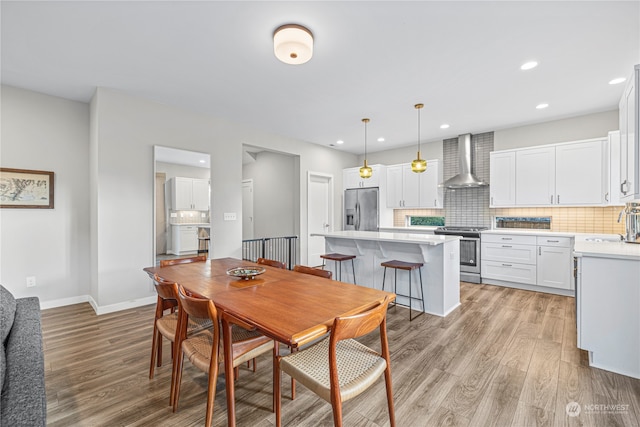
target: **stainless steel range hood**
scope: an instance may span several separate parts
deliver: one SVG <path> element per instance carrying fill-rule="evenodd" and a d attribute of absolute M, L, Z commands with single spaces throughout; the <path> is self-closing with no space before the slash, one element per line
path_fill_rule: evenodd
<path fill-rule="evenodd" d="M 474 188 L 488 186 L 489 184 L 479 179 L 471 173 L 471 134 L 465 134 L 463 135 L 459 135 L 458 140 L 459 168 L 459 173 L 453 177 L 438 186 L 440 187 L 455 189 Z"/>

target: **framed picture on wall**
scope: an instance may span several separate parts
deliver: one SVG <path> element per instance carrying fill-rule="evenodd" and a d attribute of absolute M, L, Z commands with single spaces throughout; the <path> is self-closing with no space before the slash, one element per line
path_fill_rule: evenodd
<path fill-rule="evenodd" d="M 54 209 L 54 173 L 46 171 L 0 168 L 0 208 L 29 208 Z"/>

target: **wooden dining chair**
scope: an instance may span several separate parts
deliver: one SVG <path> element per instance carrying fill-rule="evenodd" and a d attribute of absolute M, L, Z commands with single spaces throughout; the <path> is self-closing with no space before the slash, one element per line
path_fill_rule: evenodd
<path fill-rule="evenodd" d="M 305 349 L 283 356 L 276 356 L 274 360 L 274 368 L 276 372 L 274 384 L 274 395 L 276 403 L 276 426 L 281 427 L 281 398 L 280 394 L 281 372 L 285 372 L 332 405 L 334 422 L 334 426 L 342 426 L 342 403 L 360 394 L 372 385 L 383 373 L 385 378 L 390 425 L 395 427 L 395 416 L 393 402 L 390 361 L 386 325 L 387 307 L 391 299 L 387 296 L 383 303 L 367 311 L 355 315 L 335 318 L 329 337 Z M 381 354 L 353 339 L 371 333 L 375 328 L 379 328 L 381 343 Z"/>
<path fill-rule="evenodd" d="M 174 265 L 184 264 L 196 262 L 202 262 L 207 260 L 207 256 L 197 256 L 193 257 L 181 258 L 161 260 L 160 263 L 160 267 L 164 267 Z"/>
<path fill-rule="evenodd" d="M 332 272 L 329 270 L 323 270 L 316 268 L 300 265 L 295 265 L 293 269 L 294 271 L 302 273 L 307 274 L 313 275 L 330 279 L 332 278 Z"/>
<path fill-rule="evenodd" d="M 284 262 L 282 262 L 275 260 L 263 258 L 258 258 L 256 262 L 259 264 L 264 265 L 272 266 L 273 267 L 282 269 L 286 269 L 286 266 Z"/>
<path fill-rule="evenodd" d="M 158 295 L 154 324 L 149 376 L 151 380 L 154 376 L 155 366 L 160 367 L 162 364 L 162 338 L 165 337 L 171 342 L 171 355 L 175 362 L 175 356 L 179 351 L 179 347 L 176 346 L 179 327 L 179 322 L 180 302 L 178 296 L 178 287 L 177 283 L 165 281 L 155 275 L 154 282 L 154 286 Z M 186 331 L 187 336 L 194 334 L 212 327 L 212 324 L 209 318 L 189 318 L 188 321 Z M 170 391 L 170 403 L 172 406 L 174 399 L 174 386 L 176 378 L 176 373 L 174 368 L 172 372 Z M 168 308 L 172 312 L 165 314 Z"/>
<path fill-rule="evenodd" d="M 177 342 L 182 350 L 175 359 L 176 377 L 173 406 L 173 412 L 177 410 L 179 399 L 184 356 L 186 356 L 195 367 L 209 375 L 208 383 L 207 403 L 205 427 L 211 426 L 219 365 L 223 360 L 219 360 L 219 355 L 223 354 L 223 350 L 220 344 L 220 325 L 218 312 L 213 301 L 179 286 L 178 295 L 181 306 L 180 329 Z M 233 364 L 234 368 L 264 353 L 273 351 L 274 341 L 254 330 L 247 330 L 235 324 L 232 329 L 232 342 Z M 192 318 L 208 318 L 212 323 L 213 327 L 196 334 L 188 336 L 184 327 L 187 320 Z M 227 381 L 234 381 L 234 372 L 226 372 L 225 376 Z"/>

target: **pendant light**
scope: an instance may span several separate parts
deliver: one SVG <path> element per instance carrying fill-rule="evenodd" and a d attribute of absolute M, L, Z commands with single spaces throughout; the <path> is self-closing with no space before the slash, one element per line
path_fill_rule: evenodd
<path fill-rule="evenodd" d="M 422 159 L 421 160 L 420 141 L 420 110 L 425 106 L 422 104 L 417 104 L 414 106 L 418 113 L 418 140 L 417 144 L 418 146 L 417 154 L 417 158 L 411 162 L 411 170 L 416 173 L 421 173 L 425 172 L 427 168 L 427 164 L 426 160 Z"/>
<path fill-rule="evenodd" d="M 364 137 L 365 144 L 364 157 L 364 165 L 360 168 L 359 173 L 361 178 L 366 179 L 372 177 L 372 168 L 368 166 L 367 161 L 367 123 L 371 120 L 368 118 L 363 118 L 362 121 L 365 125 L 364 130 L 365 128 Z"/>

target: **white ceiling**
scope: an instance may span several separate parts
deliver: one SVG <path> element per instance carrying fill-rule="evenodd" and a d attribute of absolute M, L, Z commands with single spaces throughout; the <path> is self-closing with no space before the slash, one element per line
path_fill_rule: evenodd
<path fill-rule="evenodd" d="M 417 143 L 417 128 L 415 103 L 422 102 L 422 141 L 435 141 L 465 133 L 475 133 L 616 109 L 624 85 L 608 85 L 610 79 L 630 76 L 633 65 L 640 62 L 640 1 L 498 2 L 437 2 L 429 1 L 227 2 L 211 1 L 13 2 L 1 1 L 1 83 L 88 103 L 97 86 L 111 88 L 187 109 L 208 113 L 265 131 L 328 146 L 341 139 L 346 142 L 335 149 L 361 154 L 364 140 L 362 117 L 369 117 L 368 138 L 369 152 Z M 306 25 L 315 35 L 314 57 L 303 66 L 281 64 L 273 55 L 272 32 L 286 22 Z M 527 60 L 537 60 L 540 66 L 525 73 L 518 68 Z M 536 110 L 536 104 L 549 103 L 548 109 Z M 452 125 L 448 130 L 438 128 L 443 122 Z"/>

